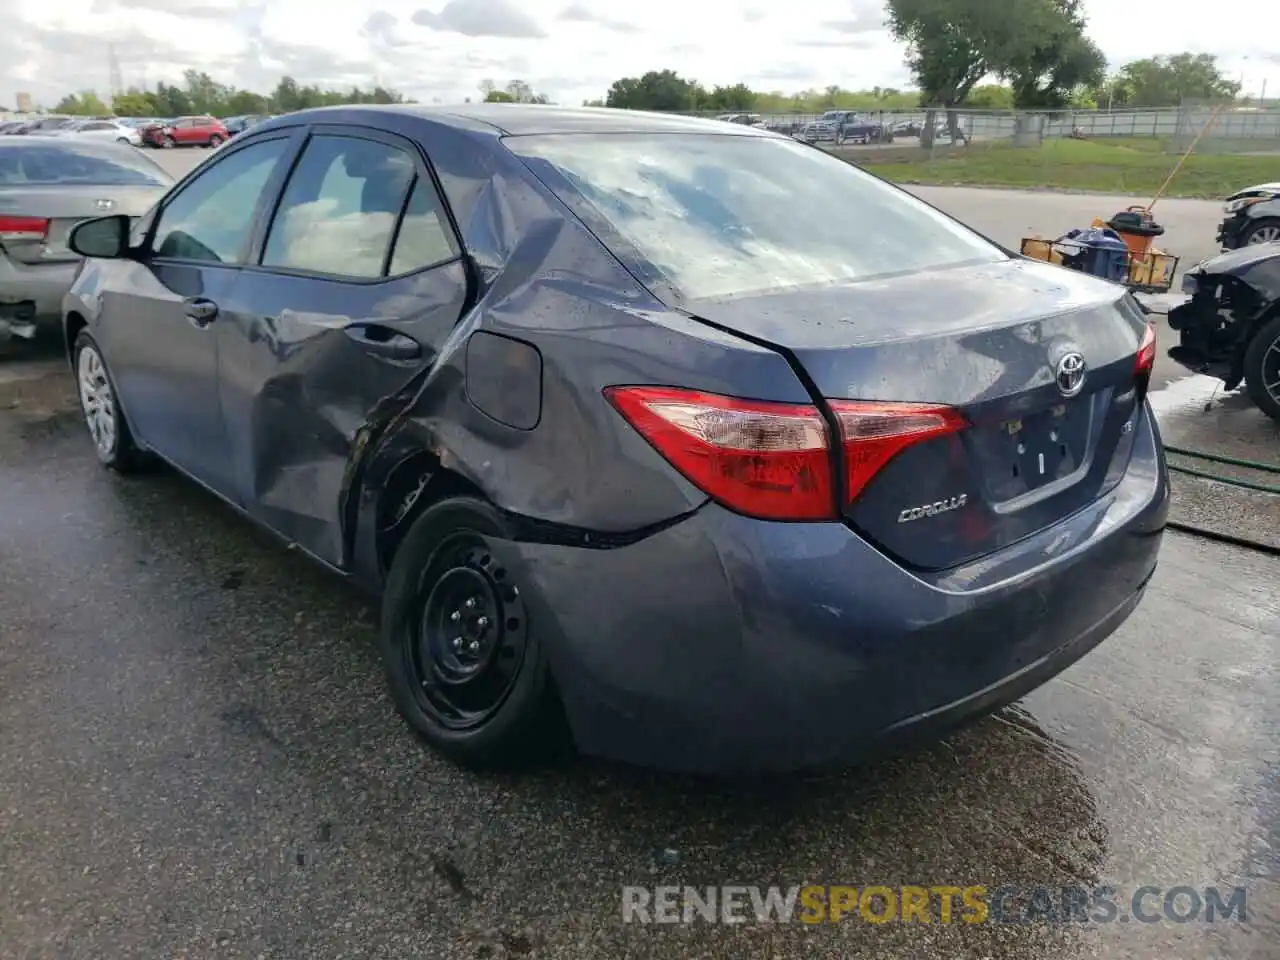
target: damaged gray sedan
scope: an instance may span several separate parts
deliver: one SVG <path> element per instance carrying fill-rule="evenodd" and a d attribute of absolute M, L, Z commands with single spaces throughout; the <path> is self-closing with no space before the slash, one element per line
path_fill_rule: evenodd
<path fill-rule="evenodd" d="M 77 226 L 70 243 L 91 258 L 65 301 L 65 339 L 97 458 L 123 472 L 163 458 L 295 547 L 381 596 L 381 654 L 395 705 L 414 731 L 438 750 L 468 765 L 527 758 L 569 735 L 582 752 L 647 765 L 718 774 L 842 765 L 907 738 L 936 735 L 1024 695 L 1103 642 L 1135 609 L 1155 568 L 1168 502 L 1167 472 L 1146 396 L 1155 354 L 1154 331 L 1132 297 L 1116 284 L 1016 257 L 914 197 L 814 148 L 751 126 L 621 111 L 492 104 L 457 107 L 340 107 L 300 112 L 252 127 L 181 182 L 143 222 L 110 216 Z"/>

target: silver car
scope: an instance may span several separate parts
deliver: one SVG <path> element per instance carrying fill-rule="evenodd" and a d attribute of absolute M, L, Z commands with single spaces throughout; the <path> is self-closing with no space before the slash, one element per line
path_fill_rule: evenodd
<path fill-rule="evenodd" d="M 61 301 L 75 279 L 81 259 L 67 248 L 65 240 L 71 228 L 81 220 L 109 214 L 143 215 L 159 200 L 174 182 L 172 177 L 140 151 L 115 141 L 101 142 L 76 136 L 29 136 L 0 138 L 0 345 L 13 337 L 32 338 L 45 322 L 56 329 L 61 317 Z"/>
<path fill-rule="evenodd" d="M 141 148 L 142 142 L 139 131 L 134 127 L 115 120 L 90 119 L 76 123 L 56 131 L 54 135 L 106 142 L 116 142 Z"/>

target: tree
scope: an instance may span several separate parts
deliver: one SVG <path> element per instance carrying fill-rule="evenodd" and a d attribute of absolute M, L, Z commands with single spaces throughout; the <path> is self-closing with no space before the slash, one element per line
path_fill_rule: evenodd
<path fill-rule="evenodd" d="M 113 98 L 110 109 L 90 92 L 64 98 L 57 108 L 89 115 L 114 113 L 118 116 L 145 117 L 169 117 L 200 113 L 223 117 L 235 115 L 289 112 L 310 107 L 345 104 L 390 104 L 407 102 L 404 96 L 393 89 L 376 85 L 370 89 L 352 87 L 345 91 L 325 89 L 315 86 L 301 86 L 291 77 L 282 77 L 272 92 L 266 95 L 221 84 L 202 72 L 191 70 L 186 72 L 181 86 L 160 82 L 152 91 L 134 87 Z"/>
<path fill-rule="evenodd" d="M 111 114 L 111 109 L 91 90 L 65 96 L 53 109 L 52 113 L 74 116 L 106 116 Z"/>
<path fill-rule="evenodd" d="M 729 86 L 716 86 L 710 91 L 701 93 L 698 100 L 699 109 L 722 111 L 754 111 L 757 104 L 757 94 L 743 83 L 739 83 Z"/>
<path fill-rule="evenodd" d="M 1080 8 L 1081 0 L 1054 0 L 1050 9 L 1041 9 L 1031 45 L 1025 49 L 1013 52 L 1008 62 L 1000 72 L 1009 82 L 1013 92 L 1014 106 L 1018 108 L 1060 108 L 1068 105 L 1077 92 L 1100 83 L 1105 75 L 1106 58 L 1096 44 L 1085 35 L 1086 22 Z"/>
<path fill-rule="evenodd" d="M 1079 85 L 1075 77 L 1092 73 L 1090 49 L 1097 50 L 1083 35 L 1083 19 L 1078 13 L 1075 0 L 1020 0 L 1001 4 L 988 0 L 888 0 L 888 24 L 893 35 L 908 48 L 907 63 L 919 84 L 922 106 L 948 108 L 948 122 L 954 137 L 958 123 L 953 108 L 964 103 L 973 89 L 988 75 L 1017 77 L 1023 97 L 1058 97 L 1064 84 Z M 934 129 L 931 115 L 925 126 L 924 141 L 927 145 Z M 1015 103 L 1020 94 L 1015 86 Z"/>
<path fill-rule="evenodd" d="M 269 112 L 269 105 L 266 97 L 259 94 L 243 90 L 235 90 L 226 98 L 226 115 L 239 116 L 265 114 Z"/>
<path fill-rule="evenodd" d="M 484 79 L 479 85 L 480 92 L 484 94 L 483 102 L 528 103 L 546 104 L 550 102 L 546 95 L 536 93 L 528 82 L 518 79 L 509 81 L 503 88 L 499 88 L 491 79 Z"/>
<path fill-rule="evenodd" d="M 184 70 L 183 91 L 190 108 L 189 112 L 199 114 L 208 114 L 215 113 L 225 108 L 230 92 L 227 87 L 215 81 L 206 73 L 192 69 Z"/>
<path fill-rule="evenodd" d="M 1158 56 L 1132 62 L 1123 66 L 1117 79 L 1126 91 L 1126 101 L 1129 106 L 1158 107 L 1179 105 L 1186 101 L 1202 101 L 1217 102 L 1231 100 L 1239 93 L 1240 84 L 1225 77 L 1219 69 L 1215 57 L 1209 54 L 1194 54 L 1187 52 L 1169 56 Z"/>
<path fill-rule="evenodd" d="M 699 95 L 703 91 L 696 82 L 684 79 L 670 69 L 650 71 L 638 78 L 622 78 L 612 84 L 605 98 L 606 106 L 618 108 L 674 112 L 693 110 L 698 107 Z"/>
<path fill-rule="evenodd" d="M 997 84 L 983 84 L 974 87 L 965 100 L 965 106 L 977 109 L 1004 110 L 1011 110 L 1014 105 L 1014 93 L 1009 87 Z"/>
<path fill-rule="evenodd" d="M 154 101 L 149 93 L 135 88 L 112 98 L 112 111 L 116 116 L 133 117 L 144 117 L 156 115 Z"/>

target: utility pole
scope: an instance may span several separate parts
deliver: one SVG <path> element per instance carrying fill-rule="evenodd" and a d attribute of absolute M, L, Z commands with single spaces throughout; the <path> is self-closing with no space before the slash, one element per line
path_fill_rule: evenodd
<path fill-rule="evenodd" d="M 124 87 L 121 68 L 115 44 L 108 44 L 109 72 L 109 82 L 112 101 L 124 93 Z"/>

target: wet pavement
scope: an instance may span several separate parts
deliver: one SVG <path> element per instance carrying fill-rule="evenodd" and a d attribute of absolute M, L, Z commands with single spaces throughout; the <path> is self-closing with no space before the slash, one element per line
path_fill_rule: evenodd
<path fill-rule="evenodd" d="M 842 775 L 745 784 L 706 783 L 573 760 L 515 778 L 466 774 L 421 749 L 392 712 L 373 647 L 374 610 L 368 603 L 171 473 L 125 479 L 99 469 L 83 433 L 68 376 L 50 352 L 0 364 L 0 825 L 0 958 L 358 958 L 645 957 L 784 958 L 1272 960 L 1280 955 L 1280 559 L 1170 531 L 1153 584 L 1136 614 L 1095 652 L 1012 708 L 934 746 Z M 1111 923 L 870 923 L 855 913 L 836 924 L 623 924 L 623 885 L 1017 886 L 1006 915 L 1024 916 L 1032 888 L 1115 886 L 1120 915 Z M 1280 431 L 1236 397 L 1213 397 L 1213 383 L 1169 372 L 1152 398 L 1168 443 L 1278 461 Z M 1262 540 L 1280 530 L 1272 497 L 1177 476 L 1175 515 Z M 1158 914 L 1165 891 L 1245 888 L 1245 919 L 1140 922 L 1129 901 L 1144 885 L 1160 889 L 1144 903 Z"/>

